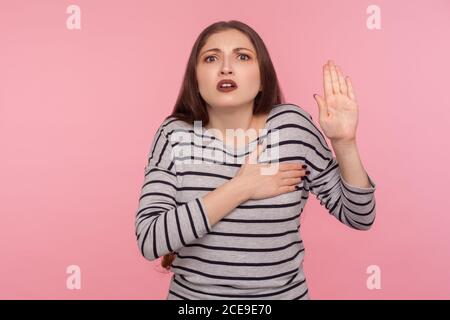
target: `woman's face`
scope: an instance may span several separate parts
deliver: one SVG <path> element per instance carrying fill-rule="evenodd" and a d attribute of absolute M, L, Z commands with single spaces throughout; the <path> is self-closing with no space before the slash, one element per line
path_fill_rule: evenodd
<path fill-rule="evenodd" d="M 244 106 L 252 103 L 261 88 L 260 73 L 256 52 L 251 42 L 246 35 L 235 29 L 232 29 L 211 35 L 204 46 L 200 51 L 196 68 L 197 78 L 200 94 L 209 106 L 216 108 L 226 108 Z M 237 85 L 237 89 L 229 92 L 222 92 L 217 89 L 217 83 L 223 79 L 231 79 L 235 81 Z M 219 51 L 207 51 L 214 48 L 221 50 Z M 238 51 L 233 51 L 237 48 L 245 48 Z"/>

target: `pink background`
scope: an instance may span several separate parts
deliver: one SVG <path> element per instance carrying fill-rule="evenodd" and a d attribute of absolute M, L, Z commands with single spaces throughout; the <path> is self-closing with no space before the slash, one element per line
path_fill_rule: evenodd
<path fill-rule="evenodd" d="M 287 101 L 301 106 L 312 114 L 317 125 L 318 110 L 312 94 L 323 94 L 321 65 L 331 58 L 352 78 L 360 110 L 358 144 L 364 166 L 377 185 L 377 219 L 371 231 L 363 232 L 350 229 L 328 214 L 313 196 L 306 205 L 302 234 L 306 245 L 305 269 L 312 299 L 450 299 L 450 223 L 448 185 L 450 106 L 449 102 L 450 2 L 445 0 L 425 1 L 234 1 L 61 1 L 2 1 L 0 5 L 0 214 L 0 299 L 165 299 L 171 274 L 162 272 L 159 260 L 150 263 L 139 254 L 134 233 L 134 222 L 147 154 L 156 128 L 173 108 L 191 47 L 202 29 L 215 21 L 237 19 L 249 24 L 260 34 L 268 47 Z M 81 30 L 66 29 L 67 8 L 71 3 L 81 7 Z M 381 8 L 381 30 L 368 30 L 366 8 L 374 3 Z M 81 269 L 81 290 L 68 290 L 66 267 L 77 264 Z M 366 268 L 374 264 L 381 268 L 381 290 L 368 290 Z"/>

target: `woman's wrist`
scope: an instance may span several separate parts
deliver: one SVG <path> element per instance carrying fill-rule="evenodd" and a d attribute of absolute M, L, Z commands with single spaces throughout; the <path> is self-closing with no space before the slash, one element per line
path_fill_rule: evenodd
<path fill-rule="evenodd" d="M 246 201 L 250 199 L 249 191 L 246 187 L 244 181 L 241 176 L 236 176 L 227 182 L 228 187 L 235 196 L 235 199 L 238 199 L 240 203 L 246 202 Z"/>

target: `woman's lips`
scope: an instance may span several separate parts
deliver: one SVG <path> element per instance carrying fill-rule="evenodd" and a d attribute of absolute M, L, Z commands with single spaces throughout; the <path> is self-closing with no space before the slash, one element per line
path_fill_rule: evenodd
<path fill-rule="evenodd" d="M 229 92 L 234 90 L 238 88 L 236 87 L 218 87 L 217 90 L 221 92 Z"/>
<path fill-rule="evenodd" d="M 237 85 L 234 80 L 228 79 L 223 79 L 219 81 L 217 85 L 217 90 L 221 92 L 229 92 L 234 90 L 237 89 Z M 223 87 L 224 84 L 228 84 L 228 86 Z"/>

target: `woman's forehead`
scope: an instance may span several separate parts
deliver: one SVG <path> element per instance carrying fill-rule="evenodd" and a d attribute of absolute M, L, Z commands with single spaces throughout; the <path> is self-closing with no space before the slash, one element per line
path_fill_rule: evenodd
<path fill-rule="evenodd" d="M 223 52 L 224 51 L 233 51 L 239 48 L 246 48 L 254 52 L 255 49 L 250 40 L 246 35 L 239 31 L 233 30 L 223 31 L 218 33 L 212 34 L 207 40 L 205 44 L 202 49 L 202 52 L 211 49 L 219 49 Z"/>

